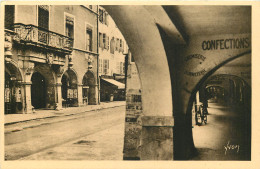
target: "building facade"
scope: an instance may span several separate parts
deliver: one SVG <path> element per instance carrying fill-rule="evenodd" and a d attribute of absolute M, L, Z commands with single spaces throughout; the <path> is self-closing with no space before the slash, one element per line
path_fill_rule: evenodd
<path fill-rule="evenodd" d="M 90 5 L 89 6 L 77 5 L 70 6 L 66 5 L 7 5 L 5 8 L 5 113 L 30 113 L 34 109 L 60 109 L 65 106 L 78 106 L 98 103 L 98 69 L 97 65 L 98 57 L 98 6 Z"/>
<path fill-rule="evenodd" d="M 118 100 L 125 100 L 125 88 L 123 84 L 125 83 L 125 54 L 128 53 L 128 47 L 126 42 L 123 36 L 113 20 L 106 10 L 102 7 L 99 6 L 99 65 L 100 87 L 100 101 Z M 113 98 L 112 100 L 111 95 Z"/>

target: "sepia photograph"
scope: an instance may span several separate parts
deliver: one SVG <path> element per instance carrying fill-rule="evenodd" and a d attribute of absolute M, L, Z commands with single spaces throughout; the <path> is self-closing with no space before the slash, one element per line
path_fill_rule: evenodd
<path fill-rule="evenodd" d="M 256 151 L 252 146 L 253 137 L 252 130 L 253 121 L 252 114 L 252 86 L 253 82 L 252 67 L 252 19 L 253 7 L 249 4 L 238 5 L 168 4 L 116 4 L 81 2 L 70 4 L 65 2 L 53 3 L 35 1 L 31 3 L 1 3 L 2 52 L 1 57 L 1 102 L 2 144 L 3 162 L 33 162 L 37 165 L 41 161 L 93 161 L 123 161 L 127 162 L 146 161 L 185 161 L 194 162 L 199 161 L 228 162 L 249 162 L 253 160 L 252 151 Z"/>

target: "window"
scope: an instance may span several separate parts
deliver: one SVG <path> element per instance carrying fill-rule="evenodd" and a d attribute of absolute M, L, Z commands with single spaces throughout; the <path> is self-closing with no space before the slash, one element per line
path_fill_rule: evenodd
<path fill-rule="evenodd" d="M 107 25 L 108 25 L 108 20 L 109 16 L 107 12 L 105 10 L 101 9 L 99 9 L 99 21 L 104 24 Z"/>
<path fill-rule="evenodd" d="M 87 27 L 86 34 L 86 50 L 91 51 L 92 51 L 92 30 L 88 28 Z"/>
<path fill-rule="evenodd" d="M 123 74 L 123 62 L 120 62 L 120 74 Z"/>
<path fill-rule="evenodd" d="M 99 9 L 99 20 L 102 24 L 103 22 L 103 10 L 101 9 Z"/>
<path fill-rule="evenodd" d="M 38 8 L 38 26 L 40 27 L 48 30 L 49 28 L 49 6 L 47 5 L 39 5 Z"/>
<path fill-rule="evenodd" d="M 110 53 L 113 54 L 114 54 L 115 48 L 115 41 L 113 36 L 110 42 Z"/>
<path fill-rule="evenodd" d="M 121 48 L 123 54 L 124 50 L 124 41 L 122 39 L 122 50 Z"/>
<path fill-rule="evenodd" d="M 118 51 L 119 51 L 119 39 L 117 37 L 116 41 L 116 45 L 115 50 Z"/>
<path fill-rule="evenodd" d="M 133 55 L 131 55 L 131 62 L 135 62 Z"/>
<path fill-rule="evenodd" d="M 92 9 L 92 5 L 89 5 L 89 8 Z"/>
<path fill-rule="evenodd" d="M 106 38 L 106 34 L 104 32 L 103 37 L 103 43 L 105 50 L 107 47 Z"/>
<path fill-rule="evenodd" d="M 118 74 L 120 74 L 120 62 L 117 62 L 116 65 L 116 69 Z"/>
<path fill-rule="evenodd" d="M 122 46 L 123 46 L 122 43 L 122 39 L 120 39 L 119 42 L 119 52 L 122 52 L 123 51 Z"/>
<path fill-rule="evenodd" d="M 123 67 L 122 74 L 125 74 L 125 62 L 123 62 Z"/>
<path fill-rule="evenodd" d="M 125 74 L 125 62 L 118 62 L 118 66 L 117 64 L 118 68 L 117 66 L 118 72 L 118 73 L 122 75 L 123 74 Z"/>
<path fill-rule="evenodd" d="M 107 44 L 107 50 L 109 50 L 109 37 L 108 35 L 106 40 Z"/>
<path fill-rule="evenodd" d="M 109 72 L 109 60 L 108 59 L 104 59 L 103 62 L 103 70 L 104 74 L 108 74 Z"/>
<path fill-rule="evenodd" d="M 71 37 L 69 38 L 74 38 L 74 18 L 69 16 L 66 16 L 66 36 Z"/>
<path fill-rule="evenodd" d="M 103 62 L 102 64 L 102 59 L 99 59 L 99 73 L 102 74 L 102 68 Z"/>
<path fill-rule="evenodd" d="M 99 47 L 102 47 L 103 45 L 103 34 L 101 33 L 99 33 Z"/>
<path fill-rule="evenodd" d="M 13 30 L 14 18 L 15 10 L 15 6 L 13 5 L 6 5 L 5 8 L 5 28 L 8 29 Z"/>

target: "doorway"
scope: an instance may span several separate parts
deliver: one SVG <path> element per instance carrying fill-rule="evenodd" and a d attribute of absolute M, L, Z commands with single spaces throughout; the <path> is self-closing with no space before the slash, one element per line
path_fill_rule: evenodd
<path fill-rule="evenodd" d="M 32 105 L 35 109 L 44 108 L 46 107 L 46 81 L 43 75 L 42 75 L 38 72 L 34 72 L 31 79 L 32 83 L 31 88 L 31 99 Z"/>

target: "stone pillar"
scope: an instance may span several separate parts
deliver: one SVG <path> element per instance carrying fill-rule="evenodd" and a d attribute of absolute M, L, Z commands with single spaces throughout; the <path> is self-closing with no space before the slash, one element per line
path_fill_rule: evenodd
<path fill-rule="evenodd" d="M 199 95 L 199 91 L 196 92 L 195 105 L 195 111 L 198 111 L 198 106 L 200 102 L 199 98 L 200 96 Z"/>
<path fill-rule="evenodd" d="M 100 102 L 98 101 L 99 95 L 99 87 L 97 83 L 95 86 L 95 105 L 96 105 Z"/>
<path fill-rule="evenodd" d="M 171 116 L 143 116 L 142 119 L 142 124 L 141 145 L 141 155 L 140 153 L 141 160 L 172 160 L 174 159 L 173 154 L 173 128 L 174 124 L 173 117 Z"/>
<path fill-rule="evenodd" d="M 32 109 L 31 98 L 31 84 L 33 83 L 29 82 L 25 82 L 24 84 L 25 94 L 25 112 L 28 114 L 32 113 Z"/>
<path fill-rule="evenodd" d="M 61 110 L 62 108 L 62 93 L 61 88 L 62 84 L 57 80 L 58 81 L 56 85 L 57 93 L 57 97 L 58 101 L 57 99 L 57 105 L 56 110 Z"/>
<path fill-rule="evenodd" d="M 62 108 L 62 91 L 61 87 L 62 85 L 61 81 L 64 70 L 64 66 L 60 66 L 58 70 L 56 71 L 57 79 L 56 84 L 57 96 L 57 100 L 56 104 L 57 104 L 56 110 L 61 110 Z"/>
<path fill-rule="evenodd" d="M 83 97 L 82 91 L 82 87 L 83 85 L 82 84 L 78 84 L 78 106 L 83 106 L 83 98 L 82 95 Z"/>

